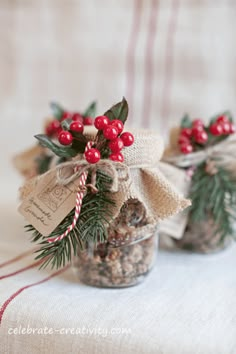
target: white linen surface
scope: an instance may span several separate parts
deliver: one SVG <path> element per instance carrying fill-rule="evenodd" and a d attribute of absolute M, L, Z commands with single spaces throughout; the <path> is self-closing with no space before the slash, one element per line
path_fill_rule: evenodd
<path fill-rule="evenodd" d="M 23 352 L 28 354 L 58 353 L 89 353 L 119 354 L 123 353 L 184 354 L 236 354 L 236 279 L 235 275 L 236 259 L 235 254 L 236 246 L 216 255 L 200 255 L 185 253 L 169 253 L 165 251 L 159 251 L 156 265 L 153 271 L 142 284 L 132 288 L 122 289 L 98 289 L 80 284 L 71 268 L 41 284 L 24 290 L 9 303 L 3 314 L 0 329 L 0 353 L 16 353 Z M 22 218 L 15 213 L 16 204 L 3 204 L 1 208 L 0 264 L 33 247 L 28 241 L 28 236 L 24 234 Z M 30 265 L 34 259 L 31 255 L 0 269 L 0 301 L 1 306 L 16 292 L 21 288 L 44 279 L 54 272 L 47 270 L 38 271 L 36 267 L 4 279 L 1 277 Z M 35 334 L 22 334 L 24 328 L 34 329 Z M 41 335 L 39 331 L 52 329 L 52 334 Z M 124 333 L 119 334 L 111 332 L 114 328 Z M 74 335 L 72 331 L 83 331 L 87 332 Z M 14 329 L 21 334 L 11 334 Z M 87 334 L 89 328 L 92 332 Z"/>

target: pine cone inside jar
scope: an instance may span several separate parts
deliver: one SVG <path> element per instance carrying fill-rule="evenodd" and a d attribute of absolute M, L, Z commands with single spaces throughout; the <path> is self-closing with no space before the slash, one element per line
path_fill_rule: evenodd
<path fill-rule="evenodd" d="M 116 247 L 127 244 L 131 243 L 136 240 L 138 236 L 136 232 L 138 228 L 140 228 L 147 224 L 146 211 L 142 203 L 141 203 L 136 199 L 131 199 L 125 203 L 122 207 L 119 215 L 110 226 L 109 231 L 108 243 L 113 246 Z"/>

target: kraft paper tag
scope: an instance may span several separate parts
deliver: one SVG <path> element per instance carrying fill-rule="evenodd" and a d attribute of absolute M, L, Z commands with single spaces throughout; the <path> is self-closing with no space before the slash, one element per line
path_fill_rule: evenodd
<path fill-rule="evenodd" d="M 189 214 L 188 209 L 168 218 L 160 223 L 159 229 L 161 233 L 166 234 L 176 239 L 182 239 L 188 220 Z M 165 163 L 160 163 L 159 167 L 162 172 L 165 176 L 176 188 L 179 192 L 185 196 L 187 196 L 189 193 L 191 182 L 190 178 L 187 176 L 186 172 L 178 168 Z"/>
<path fill-rule="evenodd" d="M 70 212 L 75 206 L 76 200 L 76 196 L 79 184 L 79 178 L 67 185 L 61 185 L 56 182 L 56 171 L 53 171 L 43 176 L 38 180 L 34 190 L 25 198 L 19 208 L 19 212 L 25 217 L 28 222 L 34 226 L 36 230 L 40 232 L 42 235 L 47 236 L 53 231 Z"/>

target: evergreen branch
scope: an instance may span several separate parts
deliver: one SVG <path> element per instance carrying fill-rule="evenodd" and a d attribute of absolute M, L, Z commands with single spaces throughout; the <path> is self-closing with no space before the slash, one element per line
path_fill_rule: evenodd
<path fill-rule="evenodd" d="M 194 223 L 205 222 L 211 218 L 214 222 L 215 227 L 212 231 L 212 233 L 219 233 L 222 241 L 227 236 L 233 236 L 234 232 L 232 224 L 236 219 L 236 179 L 232 172 L 221 167 L 217 166 L 217 173 L 213 175 L 208 174 L 206 171 L 206 163 L 204 162 L 197 167 L 192 180 L 192 185 L 189 198 L 190 197 L 192 201 L 192 205 L 190 209 L 190 222 Z"/>
<path fill-rule="evenodd" d="M 97 174 L 96 186 L 99 191 L 95 194 L 88 191 L 86 195 L 84 196 L 80 215 L 75 228 L 68 235 L 68 236 L 59 241 L 52 243 L 47 243 L 47 238 L 52 238 L 57 236 L 63 234 L 72 222 L 74 215 L 74 208 L 48 237 L 45 237 L 41 234 L 31 225 L 26 225 L 26 230 L 32 233 L 32 242 L 39 243 L 41 246 L 37 253 L 36 259 L 43 259 L 45 260 L 41 266 L 41 268 L 51 264 L 51 268 L 58 268 L 71 261 L 73 255 L 76 255 L 78 249 L 83 249 L 91 242 L 95 244 L 102 243 L 106 241 L 108 237 L 107 228 L 112 219 L 112 207 L 114 206 L 114 202 L 110 196 L 109 189 L 112 181 L 110 177 L 98 169 Z M 89 174 L 87 183 L 91 183 L 91 177 Z"/>

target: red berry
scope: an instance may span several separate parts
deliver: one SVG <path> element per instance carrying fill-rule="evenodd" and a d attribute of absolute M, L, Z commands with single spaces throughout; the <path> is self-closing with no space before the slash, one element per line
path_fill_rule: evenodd
<path fill-rule="evenodd" d="M 70 145 L 72 143 L 73 139 L 73 137 L 71 133 L 67 131 L 62 130 L 58 137 L 58 139 L 60 143 L 60 144 L 65 145 Z"/>
<path fill-rule="evenodd" d="M 123 162 L 124 161 L 124 157 L 122 153 L 118 152 L 120 153 L 114 153 L 109 156 L 109 160 L 110 159 L 113 161 L 119 162 Z"/>
<path fill-rule="evenodd" d="M 235 127 L 233 123 L 230 123 L 230 134 L 234 134 L 235 132 Z"/>
<path fill-rule="evenodd" d="M 75 121 L 71 123 L 70 126 L 70 130 L 73 131 L 77 132 L 82 133 L 84 129 L 84 125 L 80 122 L 79 121 Z"/>
<path fill-rule="evenodd" d="M 183 154 L 187 154 L 192 153 L 193 149 L 193 146 L 192 145 L 187 143 L 188 144 L 181 144 L 180 149 Z"/>
<path fill-rule="evenodd" d="M 74 121 L 78 121 L 82 123 L 83 123 L 83 116 L 79 113 L 74 113 L 72 116 L 72 120 Z"/>
<path fill-rule="evenodd" d="M 109 125 L 110 121 L 108 117 L 104 116 L 99 116 L 95 118 L 94 125 L 98 130 L 102 130 Z"/>
<path fill-rule="evenodd" d="M 62 119 L 60 120 L 71 119 L 73 115 L 71 112 L 69 112 L 65 111 L 62 116 Z"/>
<path fill-rule="evenodd" d="M 195 119 L 194 121 L 193 119 L 192 125 L 195 126 L 202 126 L 203 128 L 204 124 L 203 121 L 200 119 Z"/>
<path fill-rule="evenodd" d="M 190 143 L 190 141 L 188 137 L 181 135 L 180 135 L 178 140 L 178 144 L 180 144 L 180 145 L 184 143 Z"/>
<path fill-rule="evenodd" d="M 190 128 L 185 128 L 181 129 L 180 135 L 188 137 L 188 138 L 192 136 L 192 129 Z"/>
<path fill-rule="evenodd" d="M 123 132 L 124 126 L 124 125 L 122 121 L 117 119 L 118 120 L 112 120 L 110 124 L 116 127 L 117 127 L 118 131 L 118 134 L 121 134 L 122 130 Z"/>
<path fill-rule="evenodd" d="M 209 129 L 212 135 L 217 136 L 219 136 L 223 134 L 223 129 L 221 125 L 222 124 L 217 123 L 213 123 L 210 127 Z"/>
<path fill-rule="evenodd" d="M 124 145 L 123 140 L 121 138 L 117 138 L 115 139 L 111 141 L 110 141 L 108 145 L 110 149 L 113 153 L 117 153 L 121 151 L 123 149 Z"/>
<path fill-rule="evenodd" d="M 224 122 L 219 124 L 221 125 L 223 130 L 223 134 L 230 134 L 230 123 L 228 122 Z"/>
<path fill-rule="evenodd" d="M 54 131 L 55 131 L 59 130 L 57 129 L 60 128 L 61 125 L 59 121 L 58 120 L 54 120 L 51 122 L 51 126 Z"/>
<path fill-rule="evenodd" d="M 57 133 L 56 131 L 57 135 L 58 137 L 59 135 L 63 130 L 61 126 L 57 129 Z"/>
<path fill-rule="evenodd" d="M 54 120 L 52 121 L 47 125 L 46 129 L 46 133 L 49 137 L 50 136 L 56 133 L 60 127 L 60 122 L 58 120 Z"/>
<path fill-rule="evenodd" d="M 120 137 L 122 140 L 124 144 L 124 146 L 131 146 L 134 142 L 134 138 L 133 134 L 130 133 L 130 132 L 127 132 L 123 133 Z"/>
<path fill-rule="evenodd" d="M 45 127 L 45 133 L 47 136 L 51 136 L 52 135 L 52 131 L 50 125 L 47 125 L 46 129 Z"/>
<path fill-rule="evenodd" d="M 198 136 L 200 132 L 201 133 L 203 130 L 204 132 L 204 126 L 199 124 L 200 125 L 197 125 L 193 126 L 192 131 L 192 133 L 195 139 L 196 139 L 196 136 Z"/>
<path fill-rule="evenodd" d="M 194 137 L 196 142 L 200 144 L 203 144 L 207 142 L 208 138 L 208 136 L 205 130 L 201 130 L 203 131 L 199 131 L 198 134 L 197 133 Z"/>
<path fill-rule="evenodd" d="M 83 124 L 86 125 L 93 125 L 93 118 L 91 117 L 84 117 L 83 120 Z"/>
<path fill-rule="evenodd" d="M 101 156 L 100 151 L 98 149 L 94 148 L 90 148 L 89 150 L 85 152 L 85 157 L 87 161 L 88 162 L 92 164 L 96 163 L 100 160 Z"/>
<path fill-rule="evenodd" d="M 103 134 L 105 138 L 109 140 L 113 140 L 117 138 L 118 134 L 118 128 L 114 126 L 110 125 L 109 125 L 103 130 Z"/>
<path fill-rule="evenodd" d="M 228 117 L 226 115 L 222 115 L 218 117 L 216 121 L 218 123 L 228 123 L 229 121 Z"/>

